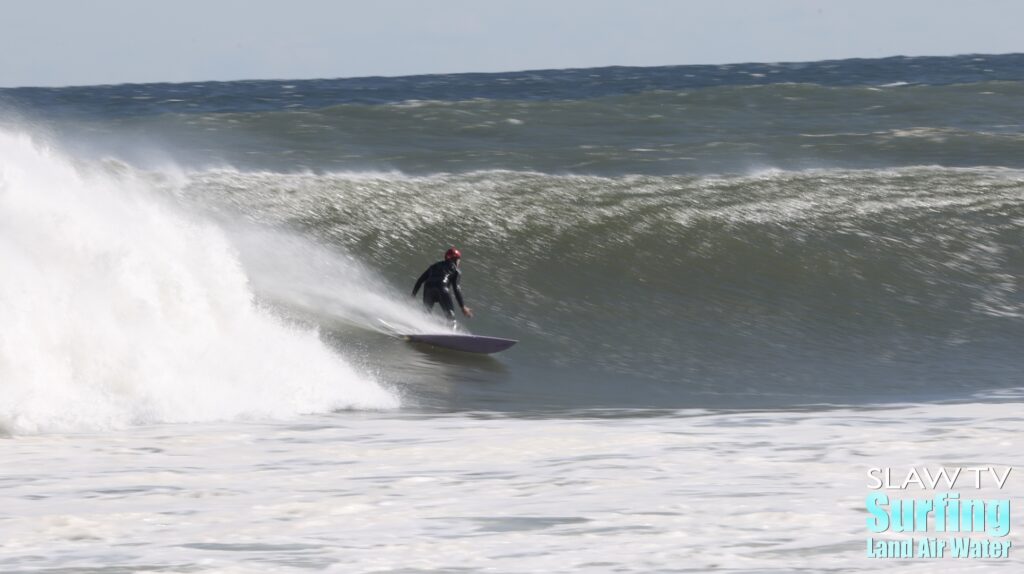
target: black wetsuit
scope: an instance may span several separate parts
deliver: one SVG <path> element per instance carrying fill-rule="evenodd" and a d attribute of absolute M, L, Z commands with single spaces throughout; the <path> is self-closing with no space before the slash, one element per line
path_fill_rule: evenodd
<path fill-rule="evenodd" d="M 424 289 L 423 294 L 423 302 L 428 314 L 432 309 L 434 304 L 439 303 L 450 321 L 455 321 L 455 314 L 451 294 L 454 293 L 460 308 L 465 307 L 460 286 L 460 272 L 455 260 L 446 260 L 432 264 L 418 279 L 412 292 L 414 297 L 422 285 Z"/>

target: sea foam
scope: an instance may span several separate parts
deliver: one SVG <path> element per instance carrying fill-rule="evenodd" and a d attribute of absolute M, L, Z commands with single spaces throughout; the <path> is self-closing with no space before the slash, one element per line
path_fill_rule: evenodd
<path fill-rule="evenodd" d="M 161 199 L 144 181 L 129 174 L 114 175 L 66 156 L 23 133 L 0 131 L 0 259 L 3 263 L 0 298 L 0 430 L 10 434 L 94 430 L 139 424 L 249 418 L 275 418 L 346 408 L 391 408 L 399 405 L 397 395 L 358 372 L 321 342 L 316 331 L 290 324 L 257 304 L 236 251 L 220 228 Z"/>

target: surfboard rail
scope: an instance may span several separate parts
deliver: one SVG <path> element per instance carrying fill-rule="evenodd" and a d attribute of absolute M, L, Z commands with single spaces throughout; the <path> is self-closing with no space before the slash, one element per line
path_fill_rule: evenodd
<path fill-rule="evenodd" d="M 476 335 L 455 332 L 451 333 L 402 333 L 400 328 L 382 319 L 377 320 L 387 333 L 410 342 L 432 345 L 438 347 L 465 352 L 487 354 L 503 351 L 517 344 L 518 340 L 487 336 Z"/>
<path fill-rule="evenodd" d="M 506 350 L 516 344 L 517 340 L 494 337 L 462 334 L 402 334 L 403 338 L 411 342 L 428 344 L 443 348 L 466 352 L 489 354 Z"/>

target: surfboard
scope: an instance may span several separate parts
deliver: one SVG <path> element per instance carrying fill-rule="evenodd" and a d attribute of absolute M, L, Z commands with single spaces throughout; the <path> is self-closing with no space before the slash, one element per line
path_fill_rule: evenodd
<path fill-rule="evenodd" d="M 421 333 L 417 334 L 401 333 L 398 328 L 383 320 L 377 319 L 390 334 L 410 342 L 427 344 L 443 348 L 465 352 L 488 354 L 499 352 L 507 349 L 516 344 L 517 340 L 486 336 L 473 335 L 461 333 Z"/>
<path fill-rule="evenodd" d="M 489 354 L 505 350 L 516 344 L 517 340 L 494 337 L 462 334 L 405 334 L 401 336 L 411 342 L 423 343 L 454 350 L 466 352 Z"/>

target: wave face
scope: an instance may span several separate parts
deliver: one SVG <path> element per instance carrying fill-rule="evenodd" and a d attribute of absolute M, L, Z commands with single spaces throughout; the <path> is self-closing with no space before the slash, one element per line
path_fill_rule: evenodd
<path fill-rule="evenodd" d="M 397 406 L 397 397 L 359 374 L 322 344 L 314 331 L 289 325 L 257 305 L 235 250 L 217 227 L 182 212 L 128 172 L 118 175 L 69 159 L 22 134 L 0 132 L 0 254 L 5 270 L 0 293 L 0 429 L 9 433 L 94 430 L 136 424 L 285 416 L 343 408 L 383 408 Z"/>
<path fill-rule="evenodd" d="M 501 74 L 1 90 L 6 106 L 58 142 L 70 160 L 7 140 L 17 169 L 36 161 L 23 182 L 7 184 L 7 249 L 31 288 L 6 287 L 5 301 L 40 327 L 42 356 L 19 373 L 91 373 L 52 380 L 90 380 L 117 420 L 163 420 L 207 416 L 163 405 L 181 394 L 131 390 L 155 398 L 124 401 L 104 386 L 120 380 L 160 380 L 292 381 L 265 391 L 265 402 L 238 402 L 220 416 L 394 403 L 394 398 L 352 372 L 338 356 L 405 392 L 406 404 L 417 408 L 513 410 L 601 407 L 749 407 L 943 400 L 1020 392 L 1024 362 L 1018 346 L 1024 332 L 1024 128 L 1019 121 L 1024 55 L 1003 55 L 724 66 L 563 70 Z M 453 243 L 464 251 L 468 303 L 478 311 L 472 330 L 523 340 L 500 360 L 483 362 L 413 348 L 380 334 L 378 318 L 419 332 L 439 327 L 407 294 L 415 277 Z M 275 314 L 319 330 L 322 340 L 282 323 Z M 308 393 L 319 394 L 297 407 L 276 399 Z M 116 359 L 91 362 L 102 343 Z M 8 352 L 22 362 L 32 353 Z"/>
<path fill-rule="evenodd" d="M 750 176 L 636 176 L 613 178 L 498 172 L 430 176 L 203 172 L 191 175 L 188 192 L 210 205 L 243 213 L 264 224 L 294 227 L 348 252 L 366 254 L 396 284 L 409 284 L 426 258 L 450 241 L 465 246 L 467 291 L 505 331 L 532 343 L 529 358 L 549 368 L 564 367 L 611 381 L 653 380 L 670 388 L 667 395 L 702 401 L 797 400 L 865 400 L 884 395 L 944 397 L 1018 382 L 1024 359 L 1014 350 L 1022 334 L 1024 257 L 1020 232 L 1024 216 L 1024 172 L 998 169 L 911 168 L 883 171 L 773 172 Z"/>

